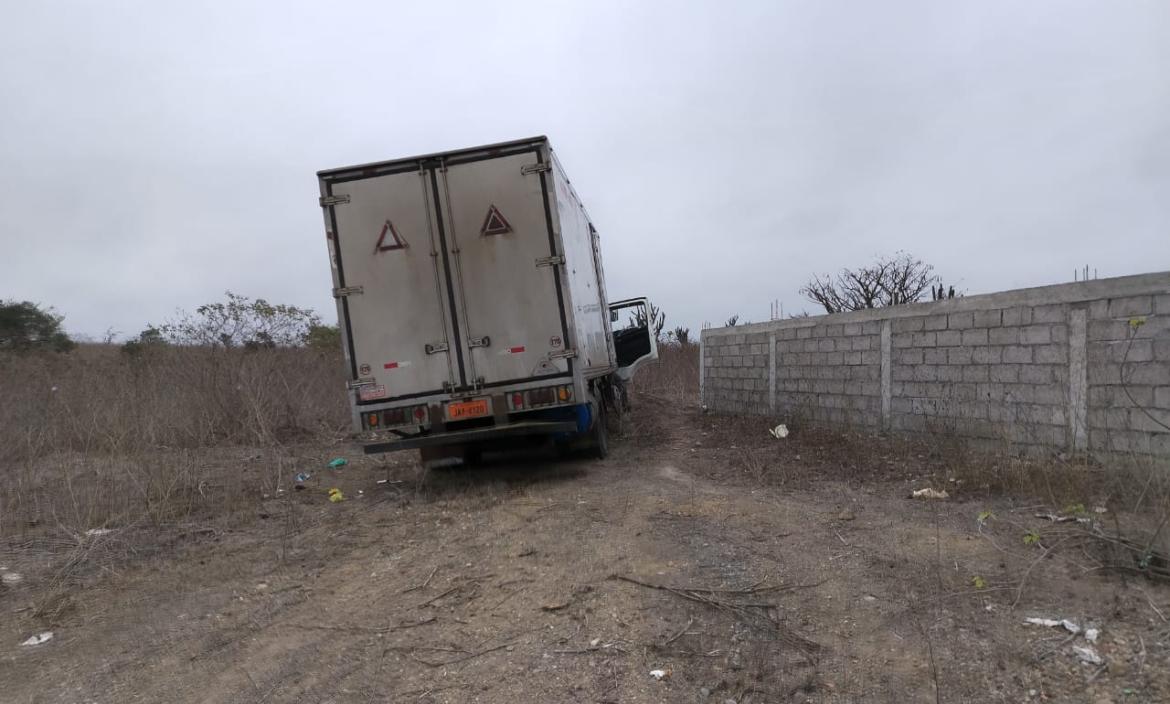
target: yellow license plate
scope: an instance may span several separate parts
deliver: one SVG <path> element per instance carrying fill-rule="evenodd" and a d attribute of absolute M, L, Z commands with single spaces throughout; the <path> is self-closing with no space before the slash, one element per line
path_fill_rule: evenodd
<path fill-rule="evenodd" d="M 449 403 L 446 408 L 447 419 L 451 421 L 461 420 L 485 416 L 490 414 L 488 399 L 477 399 L 469 401 L 455 402 Z"/>

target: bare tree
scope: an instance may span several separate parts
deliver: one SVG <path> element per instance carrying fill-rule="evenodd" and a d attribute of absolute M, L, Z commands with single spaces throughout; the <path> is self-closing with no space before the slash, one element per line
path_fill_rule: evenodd
<path fill-rule="evenodd" d="M 661 339 L 662 330 L 665 324 L 665 313 L 652 303 L 650 303 L 648 312 L 643 306 L 635 310 L 633 319 L 629 322 L 629 327 L 646 327 L 650 328 L 655 339 Z"/>
<path fill-rule="evenodd" d="M 844 269 L 837 275 L 816 275 L 799 291 L 806 299 L 823 307 L 827 313 L 834 313 L 910 303 L 918 301 L 925 291 L 932 288 L 938 278 L 933 272 L 932 266 L 904 252 L 899 252 L 891 257 L 882 257 L 870 265 L 856 269 Z"/>

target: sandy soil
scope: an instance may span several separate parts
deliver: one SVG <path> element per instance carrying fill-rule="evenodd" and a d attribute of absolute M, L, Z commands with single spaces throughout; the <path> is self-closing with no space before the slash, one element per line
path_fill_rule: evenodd
<path fill-rule="evenodd" d="M 640 399 L 640 410 L 606 460 L 557 461 L 545 456 L 490 458 L 483 467 L 418 474 L 412 458 L 364 458 L 354 453 L 347 468 L 315 475 L 308 489 L 274 495 L 245 529 L 195 535 L 161 554 L 95 574 L 66 594 L 52 616 L 33 616 L 28 606 L 39 586 L 30 580 L 0 592 L 0 702 L 739 702 L 1149 702 L 1170 700 L 1170 588 L 1083 567 L 1079 559 L 1020 544 L 1017 527 L 1033 520 L 1037 507 L 1007 499 L 928 502 L 906 498 L 918 484 L 913 471 L 839 480 L 831 465 L 783 482 L 760 480 L 739 461 L 744 444 L 789 443 L 782 462 L 803 463 L 799 433 L 782 442 L 767 437 L 763 421 L 748 441 L 694 409 L 656 411 L 654 399 Z M 1028 616 L 1064 618 L 1102 629 L 1096 645 L 1057 628 L 1024 624 Z M 49 628 L 55 637 L 41 646 L 19 646 L 29 635 Z M 1083 664 L 1073 649 L 1093 645 L 1102 665 Z M 326 489 L 340 487 L 348 500 L 330 504 Z M 977 515 L 986 509 L 1002 518 L 979 525 Z"/>

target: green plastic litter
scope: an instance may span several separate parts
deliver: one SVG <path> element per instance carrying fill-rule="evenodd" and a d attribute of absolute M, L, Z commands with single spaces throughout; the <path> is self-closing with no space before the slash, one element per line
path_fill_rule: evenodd
<path fill-rule="evenodd" d="M 349 462 L 344 458 L 335 458 L 328 463 L 328 466 L 335 469 L 344 466 Z"/>

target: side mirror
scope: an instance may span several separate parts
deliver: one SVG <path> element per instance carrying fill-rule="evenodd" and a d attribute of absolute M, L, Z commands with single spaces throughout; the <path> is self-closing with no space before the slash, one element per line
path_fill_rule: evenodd
<path fill-rule="evenodd" d="M 610 319 L 611 323 L 618 322 L 620 317 L 620 313 L 616 310 L 610 310 Z"/>

